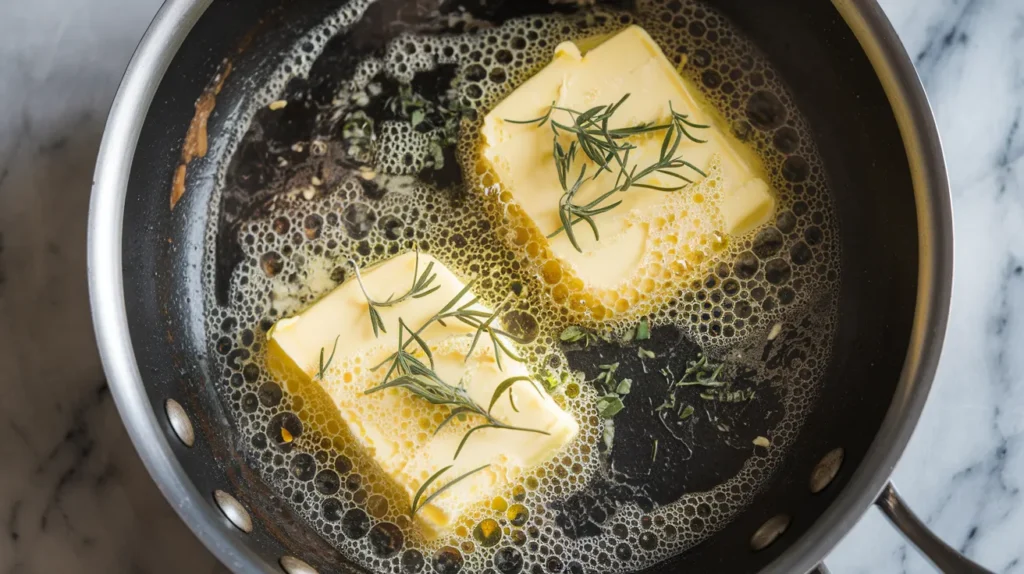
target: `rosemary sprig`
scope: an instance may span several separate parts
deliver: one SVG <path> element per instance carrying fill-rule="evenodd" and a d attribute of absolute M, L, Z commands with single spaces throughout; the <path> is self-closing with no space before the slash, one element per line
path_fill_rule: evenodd
<path fill-rule="evenodd" d="M 323 380 L 327 369 L 333 360 L 337 347 L 338 341 L 341 335 L 337 335 L 330 355 L 326 362 L 324 360 L 324 354 L 325 348 L 321 346 L 319 360 L 318 379 Z"/>
<path fill-rule="evenodd" d="M 438 479 L 446 472 L 451 469 L 454 465 L 449 465 L 441 469 L 424 482 L 415 494 L 410 507 L 410 517 L 414 517 L 417 512 L 447 490 L 466 478 L 491 466 L 488 464 L 469 471 L 447 483 L 421 501 L 421 499 L 429 486 Z"/>
<path fill-rule="evenodd" d="M 501 338 L 507 338 L 517 342 L 523 342 L 519 338 L 505 331 L 492 326 L 493 321 L 499 311 L 491 312 L 473 308 L 478 302 L 479 298 L 473 298 L 461 305 L 459 303 L 478 281 L 476 277 L 467 283 L 460 292 L 439 311 L 427 320 L 415 331 L 409 331 L 413 338 L 418 338 L 425 329 L 435 322 L 443 326 L 447 326 L 446 320 L 456 320 L 477 330 L 478 334 L 482 332 L 488 334 L 494 344 L 493 350 L 495 354 L 496 362 L 500 365 L 500 353 L 504 353 L 517 361 L 522 360 Z M 373 369 L 387 363 L 393 363 L 398 352 L 391 355 Z M 470 357 L 474 349 L 472 347 L 465 357 Z M 413 340 L 405 340 L 404 346 L 408 346 Z M 421 347 L 428 351 L 424 342 Z"/>
<path fill-rule="evenodd" d="M 503 370 L 501 359 L 503 353 L 519 363 L 524 359 L 510 349 L 506 343 L 500 338 L 499 333 L 509 336 L 508 334 L 496 329 L 491 326 L 512 296 L 511 292 L 496 308 L 492 314 L 482 321 L 478 315 L 468 315 L 455 317 L 465 324 L 476 328 L 473 340 L 465 358 L 468 362 L 482 335 L 487 333 L 491 341 L 496 364 L 499 370 Z"/>
<path fill-rule="evenodd" d="M 393 294 L 383 301 L 376 301 L 368 294 L 362 279 L 359 267 L 354 260 L 347 260 L 355 271 L 357 281 L 363 294 L 367 301 L 371 323 L 375 337 L 378 337 L 380 332 L 387 332 L 379 309 L 393 306 L 409 299 L 421 298 L 431 294 L 439 289 L 440 285 L 431 286 L 437 277 L 437 273 L 432 273 L 434 263 L 430 262 L 421 274 L 419 270 L 419 252 L 417 248 L 412 285 L 406 293 L 398 297 Z"/>
<path fill-rule="evenodd" d="M 550 435 L 546 431 L 505 424 L 491 415 L 491 409 L 503 393 L 508 391 L 512 400 L 510 388 L 514 383 L 525 379 L 533 383 L 538 393 L 542 392 L 529 377 L 510 377 L 496 387 L 489 405 L 486 409 L 472 399 L 463 385 L 451 385 L 440 378 L 435 371 L 433 356 L 428 344 L 422 339 L 421 334 L 428 326 L 436 322 L 444 326 L 445 319 L 455 319 L 477 328 L 477 336 L 486 330 L 494 340 L 498 340 L 498 334 L 505 334 L 490 326 L 494 314 L 471 308 L 477 301 L 476 297 L 464 304 L 458 305 L 474 284 L 475 280 L 469 283 L 437 313 L 414 331 L 400 317 L 397 350 L 381 363 L 370 369 L 376 371 L 385 365 L 389 365 L 381 383 L 363 392 L 371 394 L 390 388 L 403 388 L 432 404 L 453 407 L 447 416 L 435 430 L 435 434 L 457 417 L 462 418 L 469 415 L 479 416 L 485 421 L 469 429 L 459 444 L 453 458 L 457 459 L 472 433 L 487 428 L 519 431 Z M 407 349 L 413 342 L 428 360 L 426 364 Z M 507 347 L 496 345 L 494 351 L 497 357 L 500 349 Z"/>
<path fill-rule="evenodd" d="M 553 134 L 553 158 L 563 194 L 559 201 L 559 214 L 561 226 L 547 237 L 553 237 L 564 231 L 573 247 L 582 252 L 572 226 L 582 221 L 588 224 L 596 240 L 600 240 L 598 229 L 593 218 L 620 205 L 621 201 L 608 202 L 614 194 L 626 191 L 634 187 L 670 192 L 680 190 L 694 181 L 672 170 L 687 168 L 702 176 L 707 175 L 699 168 L 675 154 L 684 138 L 696 143 L 707 142 L 694 136 L 691 130 L 710 127 L 690 121 L 688 115 L 676 112 L 669 102 L 671 117 L 668 123 L 655 125 L 643 124 L 622 128 L 609 128 L 609 121 L 631 95 L 626 93 L 616 104 L 597 106 L 583 112 L 558 106 L 553 102 L 544 115 L 530 120 L 504 120 L 516 124 L 535 124 L 540 127 L 550 123 Z M 663 131 L 664 135 L 658 160 L 643 168 L 629 162 L 630 151 L 637 148 L 626 139 L 644 134 Z M 585 182 L 596 179 L 603 171 L 618 172 L 614 186 L 586 204 L 577 204 L 574 200 Z M 598 167 L 589 179 L 585 163 L 574 182 L 568 179 L 579 150 Z M 655 173 L 674 178 L 681 183 L 675 186 L 661 186 L 640 182 Z M 572 123 L 559 122 L 552 117 L 554 110 L 567 113 Z M 572 138 L 567 149 L 559 142 L 561 136 L 567 134 Z"/>

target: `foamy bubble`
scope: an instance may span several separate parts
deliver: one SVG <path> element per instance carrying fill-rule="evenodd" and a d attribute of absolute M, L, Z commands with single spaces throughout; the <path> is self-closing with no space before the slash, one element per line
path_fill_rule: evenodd
<path fill-rule="evenodd" d="M 204 262 L 208 335 L 222 378 L 216 385 L 262 475 L 326 539 L 370 570 L 387 572 L 442 570 L 461 563 L 462 572 L 581 571 L 616 564 L 623 571 L 639 570 L 700 543 L 742 511 L 778 467 L 812 405 L 829 358 L 839 278 L 837 224 L 823 168 L 806 123 L 775 72 L 723 17 L 695 1 L 642 0 L 632 15 L 599 10 L 515 19 L 493 28 L 471 22 L 472 33 L 437 36 L 402 36 L 392 41 L 379 59 L 369 55 L 355 70 L 315 129 L 321 148 L 277 193 L 271 209 L 249 216 L 238 229 L 242 260 L 232 276 L 227 307 L 214 299 L 218 199 L 213 201 Z M 350 439 L 329 398 L 312 385 L 269 374 L 265 331 L 274 321 L 301 310 L 351 276 L 347 258 L 365 267 L 408 250 L 415 243 L 465 279 L 479 278 L 475 290 L 485 304 L 495 305 L 516 285 L 523 294 L 515 300 L 516 325 L 529 325 L 534 339 L 521 350 L 531 371 L 561 371 L 570 363 L 556 342 L 565 326 L 599 323 L 617 337 L 632 332 L 640 315 L 651 315 L 653 324 L 680 326 L 711 355 L 728 360 L 727 378 L 743 366 L 780 394 L 785 416 L 771 431 L 772 449 L 754 452 L 736 475 L 707 492 L 688 493 L 673 503 L 645 510 L 632 501 L 621 505 L 595 536 L 573 539 L 562 532 L 550 503 L 588 489 L 595 478 L 607 475 L 600 450 L 604 423 L 597 415 L 595 386 L 577 379 L 552 391 L 556 400 L 581 423 L 580 436 L 559 456 L 522 476 L 487 505 L 473 506 L 451 532 L 427 543 L 417 535 L 391 483 Z M 735 133 L 758 151 L 778 193 L 774 222 L 716 248 L 678 284 L 679 276 L 665 273 L 668 262 L 646 262 L 652 292 L 668 293 L 638 306 L 639 294 L 609 294 L 574 308 L 563 295 L 576 287 L 570 274 L 544 275 L 547 254 L 535 241 L 509 242 L 522 232 L 501 201 L 493 201 L 494 177 L 478 170 L 479 126 L 484 112 L 545 65 L 558 42 L 614 32 L 631 23 L 642 25 L 718 109 Z M 455 67 L 451 93 L 443 105 L 466 104 L 479 112 L 463 120 L 455 150 L 469 189 L 441 190 L 415 176 L 427 169 L 433 136 L 400 119 L 376 125 L 372 164 L 352 154 L 352 141 L 339 141 L 338 125 L 381 97 L 381 81 L 407 81 L 440 65 Z M 370 2 L 354 2 L 303 38 L 314 49 L 295 49 L 255 100 L 238 127 L 243 131 L 257 109 L 280 97 L 290 76 L 305 74 L 329 38 L 357 20 Z M 667 249 L 679 249 L 686 240 L 672 236 L 670 223 L 649 218 L 642 223 L 665 230 L 658 238 Z M 354 359 L 338 359 L 336 377 L 367 377 L 366 366 Z M 603 323 L 601 309 L 616 310 L 621 299 L 634 313 Z M 714 194 L 713 178 L 702 184 L 705 193 Z M 694 213 L 699 222 L 713 217 L 708 213 Z"/>

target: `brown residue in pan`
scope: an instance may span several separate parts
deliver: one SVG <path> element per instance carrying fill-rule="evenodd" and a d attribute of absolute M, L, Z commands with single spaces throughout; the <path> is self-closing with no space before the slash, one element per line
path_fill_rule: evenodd
<path fill-rule="evenodd" d="M 170 207 L 172 211 L 185 192 L 187 167 L 192 160 L 206 155 L 208 148 L 207 122 L 216 105 L 216 99 L 232 69 L 232 62 L 225 59 L 217 73 L 195 103 L 195 113 L 190 123 L 181 152 L 181 160 L 174 173 L 170 197 Z"/>

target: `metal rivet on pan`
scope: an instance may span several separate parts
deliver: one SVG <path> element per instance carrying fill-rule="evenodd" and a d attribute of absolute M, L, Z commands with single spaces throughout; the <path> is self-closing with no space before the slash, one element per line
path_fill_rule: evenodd
<path fill-rule="evenodd" d="M 231 495 L 221 490 L 216 490 L 214 493 L 215 500 L 220 509 L 229 520 L 238 528 L 246 533 L 250 533 L 253 528 L 252 520 L 247 510 Z"/>
<path fill-rule="evenodd" d="M 280 560 L 280 564 L 285 572 L 288 574 L 318 574 L 317 570 L 305 562 L 297 558 L 290 556 L 283 556 Z"/>
<path fill-rule="evenodd" d="M 815 466 L 810 475 L 809 486 L 811 492 L 816 494 L 826 488 L 835 478 L 844 460 L 844 448 L 836 448 L 826 454 Z"/>
<path fill-rule="evenodd" d="M 785 514 L 779 514 L 769 519 L 757 529 L 750 540 L 751 548 L 756 551 L 760 551 L 769 546 L 780 536 L 787 530 L 791 520 L 790 516 Z"/>
<path fill-rule="evenodd" d="M 165 403 L 165 409 L 170 423 L 175 433 L 182 443 L 189 447 L 193 447 L 195 440 L 195 436 L 192 424 L 183 407 L 176 401 L 172 399 L 168 399 Z"/>

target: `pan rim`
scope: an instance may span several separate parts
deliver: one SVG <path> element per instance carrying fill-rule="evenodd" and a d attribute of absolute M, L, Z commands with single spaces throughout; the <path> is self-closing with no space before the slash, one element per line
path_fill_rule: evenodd
<path fill-rule="evenodd" d="M 97 344 L 115 403 L 137 452 L 166 499 L 198 538 L 221 562 L 235 572 L 278 572 L 277 568 L 263 560 L 204 494 L 200 493 L 179 463 L 167 431 L 149 402 L 129 332 L 122 271 L 122 227 L 130 171 L 141 130 L 155 93 L 172 59 L 192 28 L 213 0 L 167 0 L 158 12 L 129 63 L 110 110 L 97 159 L 89 213 L 87 249 L 90 299 Z M 875 0 L 833 0 L 834 6 L 852 30 L 872 64 L 889 99 L 903 138 L 913 182 L 919 231 L 919 262 L 917 300 L 910 342 L 901 377 L 888 412 L 865 457 L 841 493 L 805 534 L 762 571 L 767 572 L 805 572 L 816 566 L 864 514 L 885 486 L 917 423 L 930 390 L 941 353 L 951 299 L 953 268 L 953 230 L 949 186 L 938 132 L 925 92 L 911 61 L 885 14 Z"/>
<path fill-rule="evenodd" d="M 888 411 L 864 458 L 843 490 L 809 530 L 781 556 L 762 571 L 773 573 L 808 572 L 820 563 L 824 558 L 856 524 L 886 486 L 916 427 L 932 386 L 944 343 L 953 288 L 954 250 L 953 219 L 949 184 L 941 140 L 930 104 L 914 65 L 891 23 L 876 0 L 833 0 L 833 5 L 854 34 L 869 60 L 887 96 L 903 139 L 912 178 L 917 215 L 919 253 L 917 297 L 912 330 L 901 376 Z"/>
<path fill-rule="evenodd" d="M 129 333 L 122 272 L 122 243 L 123 217 L 130 171 L 142 127 L 159 84 L 177 51 L 195 24 L 214 0 L 166 0 L 158 11 L 139 44 L 124 74 L 110 109 L 97 157 L 88 217 L 87 264 L 92 317 L 101 360 L 115 404 L 136 450 L 150 475 L 166 499 L 195 535 L 220 562 L 235 572 L 258 572 L 273 573 L 277 571 L 241 540 L 242 535 L 212 503 L 212 493 L 205 495 L 193 484 L 176 456 L 167 431 L 149 402 Z"/>

